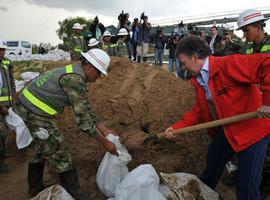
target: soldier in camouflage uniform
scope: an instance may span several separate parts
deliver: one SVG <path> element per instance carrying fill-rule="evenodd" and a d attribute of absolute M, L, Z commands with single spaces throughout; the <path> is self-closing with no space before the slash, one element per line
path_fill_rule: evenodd
<path fill-rule="evenodd" d="M 215 51 L 215 55 L 218 56 L 223 56 L 235 54 L 240 53 L 241 47 L 242 49 L 243 44 L 242 40 L 234 34 L 233 29 L 234 31 L 234 26 L 229 24 L 228 23 L 225 27 L 225 32 L 224 30 L 223 36 L 221 42 L 217 44 Z"/>
<path fill-rule="evenodd" d="M 82 26 L 81 24 L 77 23 L 76 22 L 73 26 L 74 34 L 72 37 L 71 44 L 70 44 L 72 48 L 70 53 L 71 55 L 71 59 L 74 60 L 80 60 L 81 58 L 81 52 L 86 52 L 87 50 L 87 46 L 86 41 L 83 36 L 80 35 L 83 27 Z"/>
<path fill-rule="evenodd" d="M 109 56 L 117 56 L 116 45 L 116 44 L 111 43 L 111 33 L 109 31 L 105 31 L 103 34 L 103 36 L 101 38 L 101 47 L 104 51 L 108 53 Z"/>
<path fill-rule="evenodd" d="M 47 161 L 53 171 L 59 174 L 61 184 L 71 195 L 77 199 L 89 199 L 86 195 L 80 191 L 80 188 L 77 173 L 71 160 L 71 156 L 67 145 L 62 134 L 58 128 L 54 118 L 59 114 L 63 113 L 65 106 L 72 106 L 75 114 L 75 119 L 80 130 L 95 138 L 99 142 L 104 145 L 105 149 L 111 153 L 117 155 L 116 147 L 113 143 L 106 139 L 106 135 L 114 132 L 102 124 L 90 107 L 87 97 L 87 87 L 86 82 L 93 82 L 100 77 L 101 73 L 107 74 L 107 70 L 110 60 L 109 56 L 102 50 L 98 49 L 91 49 L 86 53 L 82 53 L 83 59 L 81 64 L 70 65 L 47 72 L 30 82 L 19 94 L 19 99 L 14 106 L 15 112 L 22 117 L 29 129 L 33 138 L 35 154 L 29 164 L 28 175 L 29 194 L 34 195 L 44 188 L 42 179 L 45 161 Z"/>
<path fill-rule="evenodd" d="M 119 38 L 116 43 L 116 48 L 117 52 L 116 50 L 117 53 L 116 53 L 118 57 L 127 57 L 127 50 L 125 41 L 128 34 L 127 30 L 125 28 L 121 28 L 118 33 Z"/>
<path fill-rule="evenodd" d="M 13 75 L 13 67 L 8 59 L 4 58 L 5 52 L 5 50 L 7 47 L 6 41 L 0 40 L 0 74 L 1 78 L 0 85 L 0 134 L 0 173 L 6 173 L 9 171 L 3 160 L 5 152 L 5 139 L 7 135 L 7 126 L 5 122 L 5 118 L 4 118 L 8 113 L 8 108 L 12 106 L 12 97 L 14 96 L 15 92 L 15 85 Z"/>

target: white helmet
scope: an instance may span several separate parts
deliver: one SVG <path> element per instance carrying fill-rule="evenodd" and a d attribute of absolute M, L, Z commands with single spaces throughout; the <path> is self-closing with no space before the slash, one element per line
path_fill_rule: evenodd
<path fill-rule="evenodd" d="M 88 46 L 90 47 L 95 46 L 99 44 L 99 41 L 94 38 L 91 38 L 89 41 Z"/>
<path fill-rule="evenodd" d="M 240 12 L 237 22 L 238 26 L 237 30 L 238 30 L 247 25 L 260 21 L 265 21 L 269 19 L 264 18 L 263 14 L 259 11 L 254 9 L 249 9 L 245 11 L 244 10 L 241 14 Z"/>
<path fill-rule="evenodd" d="M 90 63 L 96 68 L 104 74 L 107 75 L 107 70 L 109 66 L 110 62 L 110 58 L 108 54 L 104 51 L 100 49 L 94 48 L 85 53 L 83 52 L 81 52 L 82 56 Z"/>
<path fill-rule="evenodd" d="M 76 29 L 81 30 L 83 29 L 82 25 L 79 23 L 75 23 L 72 28 L 72 29 Z"/>
<path fill-rule="evenodd" d="M 5 40 L 1 40 L 0 38 L 0 49 L 6 49 L 7 47 L 7 42 Z"/>
<path fill-rule="evenodd" d="M 103 38 L 104 37 L 108 36 L 111 37 L 111 33 L 110 32 L 106 30 L 103 34 Z"/>
<path fill-rule="evenodd" d="M 118 33 L 117 35 L 122 36 L 120 35 L 126 36 L 124 35 L 128 35 L 128 33 L 126 29 L 125 28 L 121 28 Z"/>
<path fill-rule="evenodd" d="M 227 30 L 233 31 L 234 29 L 234 25 L 232 24 L 227 24 L 223 27 Z"/>

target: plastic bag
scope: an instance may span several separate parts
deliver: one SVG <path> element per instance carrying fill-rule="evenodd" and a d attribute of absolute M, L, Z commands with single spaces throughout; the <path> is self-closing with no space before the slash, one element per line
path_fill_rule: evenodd
<path fill-rule="evenodd" d="M 54 185 L 50 187 L 45 189 L 38 194 L 38 195 L 31 199 L 32 200 L 74 200 L 70 194 L 62 187 L 59 185 Z"/>
<path fill-rule="evenodd" d="M 144 164 L 146 165 L 141 165 L 130 172 L 121 183 L 117 186 L 116 193 L 116 200 L 166 200 L 158 190 L 159 188 L 159 178 L 155 170 L 152 165 L 148 164 Z"/>
<path fill-rule="evenodd" d="M 99 187 L 100 191 L 106 195 L 108 197 L 114 197 L 115 193 L 116 185 L 120 183 L 128 173 L 128 170 L 127 165 L 131 160 L 131 156 L 128 152 L 125 146 L 122 145 L 119 140 L 119 137 L 112 134 L 107 135 L 107 139 L 114 143 L 116 146 L 119 156 L 117 156 L 113 155 L 108 152 L 107 151 L 99 167 L 96 178 L 98 187 Z"/>
<path fill-rule="evenodd" d="M 21 149 L 29 145 L 32 141 L 33 140 L 31 135 L 22 118 L 14 112 L 12 108 L 9 108 L 8 111 L 9 114 L 5 117 L 5 122 L 6 120 L 7 125 L 11 130 L 15 130 L 16 134 L 16 142 L 18 149 Z"/>
<path fill-rule="evenodd" d="M 41 74 L 38 72 L 25 72 L 20 75 L 20 76 L 23 80 L 27 82 L 35 78 Z"/>
<path fill-rule="evenodd" d="M 167 186 L 162 184 L 161 186 L 160 184 L 159 191 L 166 199 L 173 200 L 179 200 L 176 194 Z"/>
<path fill-rule="evenodd" d="M 194 175 L 185 173 L 174 173 L 172 174 L 160 173 L 164 183 L 169 189 L 173 191 L 173 193 L 178 197 L 175 199 L 182 200 L 187 200 L 185 199 L 194 200 L 198 200 L 196 199 L 205 200 L 218 200 L 220 196 L 216 192 L 206 185 L 198 178 Z"/>

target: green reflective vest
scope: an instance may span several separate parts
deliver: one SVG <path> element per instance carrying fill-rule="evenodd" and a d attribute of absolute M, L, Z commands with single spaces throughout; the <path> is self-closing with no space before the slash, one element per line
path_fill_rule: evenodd
<path fill-rule="evenodd" d="M 68 74 L 74 73 L 80 75 L 85 79 L 85 74 L 80 64 L 71 65 L 71 64 L 64 67 L 52 70 L 45 73 L 41 75 L 37 78 L 33 80 L 20 92 L 19 97 L 20 102 L 29 110 L 34 113 L 41 116 L 52 117 L 57 115 L 63 113 L 64 107 L 71 105 L 67 96 L 63 90 L 60 84 L 60 79 L 63 75 Z"/>
<path fill-rule="evenodd" d="M 0 60 L 0 72 L 2 79 L 2 88 L 0 88 L 0 104 L 3 105 L 8 106 L 12 106 L 12 78 L 13 76 L 9 73 L 11 73 L 10 69 L 11 65 L 11 63 L 9 60 L 5 59 L 4 58 L 1 62 Z"/>
<path fill-rule="evenodd" d="M 255 45 L 253 42 L 248 42 L 245 47 L 243 53 L 246 54 L 263 53 L 268 53 L 266 54 L 270 53 L 270 37 L 268 34 L 265 39 L 261 45 L 257 47 Z"/>
<path fill-rule="evenodd" d="M 83 37 L 84 36 L 78 36 L 74 35 L 73 38 L 73 51 L 78 54 L 80 54 L 80 52 L 84 52 L 86 51 L 86 47 L 85 40 Z"/>

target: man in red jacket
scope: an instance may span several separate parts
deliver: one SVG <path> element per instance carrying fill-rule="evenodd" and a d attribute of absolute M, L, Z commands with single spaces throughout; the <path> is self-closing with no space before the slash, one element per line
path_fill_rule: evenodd
<path fill-rule="evenodd" d="M 191 81 L 195 88 L 196 92 L 196 103 L 192 110 L 184 115 L 182 119 L 170 127 L 164 132 L 164 136 L 168 139 L 173 139 L 174 137 L 171 130 L 193 125 L 199 123 L 232 116 L 257 110 L 260 118 L 252 119 L 212 129 L 207 131 L 213 136 L 208 149 L 206 168 L 201 175 L 200 179 L 211 188 L 215 189 L 216 186 L 227 162 L 237 153 L 239 168 L 237 180 L 237 200 L 244 200 L 250 199 L 255 200 L 260 200 L 261 196 L 259 190 L 264 160 L 268 144 L 270 140 L 270 103 L 270 56 L 261 54 L 249 55 L 236 55 L 221 57 L 216 57 L 210 56 L 210 49 L 204 41 L 195 36 L 191 36 L 182 40 L 177 49 L 177 54 L 184 68 L 190 71 L 193 75 Z M 260 88 L 256 87 L 259 83 Z"/>

